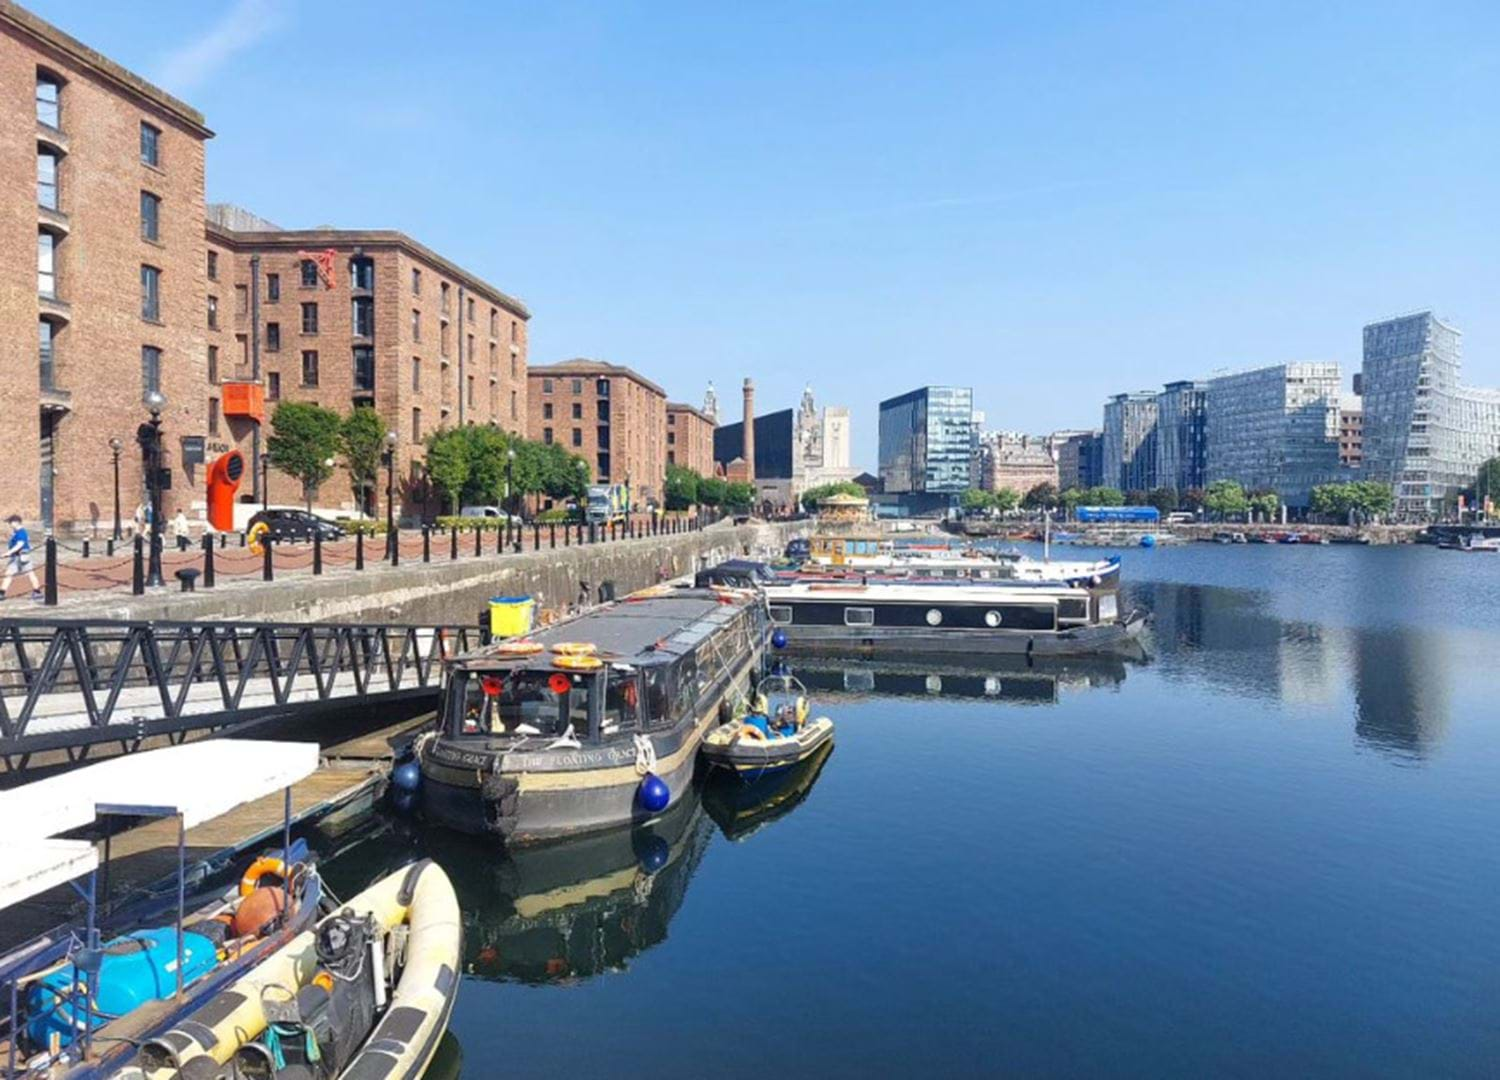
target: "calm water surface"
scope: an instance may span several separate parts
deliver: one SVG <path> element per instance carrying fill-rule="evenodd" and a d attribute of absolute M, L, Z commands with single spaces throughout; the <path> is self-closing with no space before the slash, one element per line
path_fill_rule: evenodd
<path fill-rule="evenodd" d="M 838 726 L 836 750 L 758 814 L 715 785 L 651 831 L 505 859 L 487 845 L 393 818 L 372 822 L 327 867 L 341 893 L 420 852 L 437 857 L 455 878 L 466 917 L 466 976 L 440 1071 L 447 1075 L 983 1075 L 1493 1075 L 1500 1066 L 1500 558 L 1423 549 L 1189 546 L 1126 553 L 1128 599 L 1156 613 L 1148 661 L 983 670 L 849 662 L 794 665 Z"/>

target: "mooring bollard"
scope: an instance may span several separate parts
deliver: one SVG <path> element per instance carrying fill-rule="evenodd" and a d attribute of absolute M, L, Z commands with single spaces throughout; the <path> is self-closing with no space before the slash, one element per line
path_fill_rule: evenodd
<path fill-rule="evenodd" d="M 576 541 L 579 546 L 582 546 L 584 542 L 584 525 L 582 519 L 580 518 L 576 525 Z"/>
<path fill-rule="evenodd" d="M 262 539 L 262 579 L 266 582 L 273 581 L 273 558 L 272 553 L 273 541 L 269 535 Z"/>
<path fill-rule="evenodd" d="M 203 564 L 202 581 L 204 589 L 212 589 L 215 585 L 215 557 L 213 536 L 206 534 L 203 538 Z"/>
<path fill-rule="evenodd" d="M 480 526 L 476 525 L 473 530 L 474 538 L 474 555 L 476 558 L 482 556 L 482 542 L 483 534 Z"/>
<path fill-rule="evenodd" d="M 323 573 L 322 540 L 321 532 L 315 532 L 314 537 L 314 543 L 312 572 L 314 576 L 318 576 Z"/>
<path fill-rule="evenodd" d="M 90 548 L 91 550 L 90 538 L 84 538 L 82 542 L 82 557 L 87 560 L 90 556 Z"/>
<path fill-rule="evenodd" d="M 144 595 L 144 578 L 143 539 L 138 533 L 134 538 L 133 545 L 132 590 L 133 595 Z"/>

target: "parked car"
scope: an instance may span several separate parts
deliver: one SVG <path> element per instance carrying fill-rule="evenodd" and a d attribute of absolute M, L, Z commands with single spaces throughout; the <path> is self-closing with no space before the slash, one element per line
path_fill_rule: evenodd
<path fill-rule="evenodd" d="M 246 531 L 253 537 L 263 535 L 276 542 L 311 541 L 316 535 L 325 541 L 342 539 L 346 531 L 334 523 L 302 509 L 287 509 L 271 508 L 257 512 L 250 518 Z"/>
<path fill-rule="evenodd" d="M 512 516 L 499 507 L 491 505 L 471 505 L 460 507 L 459 517 L 469 518 L 492 518 L 502 520 L 508 519 Z"/>

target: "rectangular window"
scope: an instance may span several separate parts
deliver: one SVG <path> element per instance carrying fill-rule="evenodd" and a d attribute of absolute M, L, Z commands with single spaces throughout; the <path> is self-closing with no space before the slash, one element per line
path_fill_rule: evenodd
<path fill-rule="evenodd" d="M 510 372 L 512 379 L 518 378 L 518 358 L 513 352 L 510 357 Z"/>
<path fill-rule="evenodd" d="M 467 376 L 466 399 L 467 408 L 472 409 L 475 405 L 475 380 L 473 375 Z"/>
<path fill-rule="evenodd" d="M 60 93 L 61 85 L 56 79 L 46 75 L 38 74 L 36 84 L 36 119 L 40 123 L 54 129 L 60 129 Z"/>
<path fill-rule="evenodd" d="M 218 253 L 211 250 L 207 252 L 207 275 L 210 281 L 215 281 L 218 279 Z"/>
<path fill-rule="evenodd" d="M 160 391 L 161 362 L 162 350 L 154 346 L 142 346 L 142 395 Z"/>
<path fill-rule="evenodd" d="M 302 387 L 313 388 L 319 386 L 319 375 L 318 352 L 314 350 L 303 350 L 301 354 L 302 382 Z"/>
<path fill-rule="evenodd" d="M 421 361 L 420 357 L 412 357 L 412 365 L 411 388 L 413 392 L 420 392 L 421 388 Z"/>
<path fill-rule="evenodd" d="M 149 123 L 142 122 L 140 126 L 140 152 L 142 162 L 153 167 L 160 167 L 160 130 Z"/>
<path fill-rule="evenodd" d="M 142 318 L 153 322 L 160 321 L 160 269 L 143 264 L 140 275 L 141 279 Z M 212 306 L 210 312 L 210 327 L 217 325 Z"/>
<path fill-rule="evenodd" d="M 441 313 L 445 315 L 450 312 L 450 285 L 446 282 L 440 283 L 440 307 Z"/>
<path fill-rule="evenodd" d="M 609 480 L 610 474 L 610 454 L 606 451 L 599 451 L 596 456 L 596 468 L 597 478 L 601 481 Z"/>
<path fill-rule="evenodd" d="M 844 608 L 844 622 L 846 626 L 873 626 L 875 622 L 874 609 L 869 607 Z"/>
<path fill-rule="evenodd" d="M 543 409 L 542 415 L 544 419 L 549 420 L 553 418 L 553 405 L 549 402 L 545 402 L 542 407 Z"/>
<path fill-rule="evenodd" d="M 518 342 L 518 325 L 516 320 L 511 320 L 510 327 L 510 339 L 512 343 Z"/>
<path fill-rule="evenodd" d="M 375 388 L 375 368 L 373 347 L 360 345 L 353 347 L 354 379 L 354 389 L 362 391 L 373 392 Z"/>
<path fill-rule="evenodd" d="M 314 302 L 302 302 L 301 307 L 301 329 L 303 334 L 314 335 L 318 333 L 319 325 L 318 304 Z"/>
<path fill-rule="evenodd" d="M 273 401 L 277 401 L 281 398 L 280 385 L 280 374 L 276 372 L 271 372 L 267 374 L 267 383 L 266 394 L 267 400 Z"/>
<path fill-rule="evenodd" d="M 41 297 L 56 298 L 55 237 L 50 233 L 41 230 L 38 234 L 38 292 Z"/>
<path fill-rule="evenodd" d="M 352 333 L 358 337 L 374 337 L 374 315 L 373 298 L 366 296 L 352 297 Z"/>
<path fill-rule="evenodd" d="M 667 452 L 667 464 L 676 464 L 675 450 L 669 449 Z"/>
<path fill-rule="evenodd" d="M 596 430 L 596 444 L 599 449 L 608 449 L 610 445 L 610 429 L 607 427 L 598 427 Z"/>
<path fill-rule="evenodd" d="M 610 402 L 606 399 L 602 400 L 598 400 L 596 404 L 597 408 L 597 418 L 599 422 L 605 424 L 609 423 L 611 418 L 610 407 Z"/>
<path fill-rule="evenodd" d="M 422 440 L 422 413 L 419 407 L 412 408 L 412 432 L 413 442 L 420 443 Z"/>
<path fill-rule="evenodd" d="M 581 402 L 573 402 L 571 408 L 571 417 L 575 420 L 581 420 L 583 417 L 583 407 Z"/>
<path fill-rule="evenodd" d="M 219 380 L 219 347 L 215 345 L 209 345 L 207 355 L 207 376 L 210 384 L 217 384 Z"/>
<path fill-rule="evenodd" d="M 578 395 L 583 392 L 583 380 L 576 378 L 571 380 L 571 394 Z"/>
<path fill-rule="evenodd" d="M 208 399 L 208 432 L 211 436 L 220 434 L 220 399 L 212 397 Z"/>
<path fill-rule="evenodd" d="M 572 445 L 575 447 L 581 447 L 583 443 L 582 429 L 576 427 L 572 429 Z"/>
<path fill-rule="evenodd" d="M 553 380 L 549 378 L 544 378 L 542 381 L 542 392 L 545 394 L 549 394 L 553 393 Z"/>
<path fill-rule="evenodd" d="M 421 342 L 421 313 L 419 309 L 412 309 L 411 316 L 411 326 L 412 340 L 415 342 Z"/>
<path fill-rule="evenodd" d="M 279 323 L 275 322 L 268 322 L 266 325 L 266 345 L 267 351 L 276 352 L 280 350 L 281 346 L 281 336 Z"/>
<path fill-rule="evenodd" d="M 498 309 L 492 308 L 490 312 L 489 321 L 489 333 L 492 338 L 497 337 L 499 332 L 498 327 Z"/>
<path fill-rule="evenodd" d="M 498 386 L 492 382 L 489 387 L 489 410 L 492 421 L 499 414 L 499 393 Z"/>
<path fill-rule="evenodd" d="M 513 421 L 518 420 L 518 396 L 517 391 L 513 390 L 510 393 L 510 417 Z"/>
<path fill-rule="evenodd" d="M 773 605 L 768 608 L 769 618 L 774 623 L 782 625 L 787 625 L 793 623 L 793 612 L 790 606 Z"/>
<path fill-rule="evenodd" d="M 449 325 L 446 321 L 440 322 L 440 356 L 446 358 L 449 354 L 449 342 L 450 338 L 449 329 Z"/>
<path fill-rule="evenodd" d="M 53 323 L 46 319 L 39 319 L 39 350 L 40 384 L 43 389 L 51 389 L 55 387 L 54 374 L 54 362 L 55 358 L 54 341 L 55 328 Z"/>
<path fill-rule="evenodd" d="M 218 329 L 218 298 L 213 295 L 207 295 L 207 324 L 210 329 Z"/>
<path fill-rule="evenodd" d="M 671 446 L 675 445 L 676 439 L 676 433 L 670 430 L 667 434 L 667 445 Z"/>
<path fill-rule="evenodd" d="M 140 196 L 140 223 L 141 235 L 143 239 L 152 242 L 159 242 L 160 222 L 160 198 L 149 192 L 141 191 Z"/>
<path fill-rule="evenodd" d="M 244 285 L 235 285 L 236 315 L 243 316 L 248 313 L 249 303 L 249 295 L 248 286 Z"/>
<path fill-rule="evenodd" d="M 497 345 L 492 341 L 489 346 L 489 360 L 490 370 L 492 375 L 498 375 L 498 356 Z"/>
<path fill-rule="evenodd" d="M 303 259 L 300 264 L 300 279 L 302 287 L 315 287 L 318 283 L 318 270 L 315 262 L 310 259 Z"/>
<path fill-rule="evenodd" d="M 361 290 L 372 290 L 374 283 L 374 269 L 373 260 L 364 256 L 359 256 L 351 259 L 349 265 L 351 288 Z"/>
<path fill-rule="evenodd" d="M 411 272 L 411 291 L 413 296 L 420 296 L 421 292 L 421 270 L 417 268 L 413 268 Z"/>
<path fill-rule="evenodd" d="M 554 432 L 552 427 L 545 427 L 543 430 L 543 440 L 544 444 L 551 445 L 554 441 Z"/>
<path fill-rule="evenodd" d="M 272 304 L 279 303 L 281 292 L 280 277 L 279 273 L 268 273 L 266 277 L 266 284 L 267 302 Z"/>
<path fill-rule="evenodd" d="M 475 302 L 472 297 L 467 299 L 467 321 L 471 323 L 475 322 Z"/>
<path fill-rule="evenodd" d="M 37 179 L 38 189 L 37 196 L 39 207 L 55 211 L 59 209 L 57 178 L 58 158 L 54 153 L 40 149 L 37 154 Z"/>
<path fill-rule="evenodd" d="M 610 381 L 605 378 L 599 378 L 596 384 L 596 392 L 599 397 L 604 398 L 608 398 L 610 394 Z"/>
<path fill-rule="evenodd" d="M 467 336 L 467 341 L 466 345 L 468 358 L 472 361 L 475 353 L 475 349 L 474 336 L 471 334 Z"/>

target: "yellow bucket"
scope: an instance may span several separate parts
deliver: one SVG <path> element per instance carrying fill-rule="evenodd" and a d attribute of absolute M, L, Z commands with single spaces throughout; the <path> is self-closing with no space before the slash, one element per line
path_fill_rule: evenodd
<path fill-rule="evenodd" d="M 535 603 L 529 595 L 519 597 L 495 597 L 490 600 L 489 606 L 491 635 L 496 638 L 507 638 L 525 635 L 532 630 Z"/>

